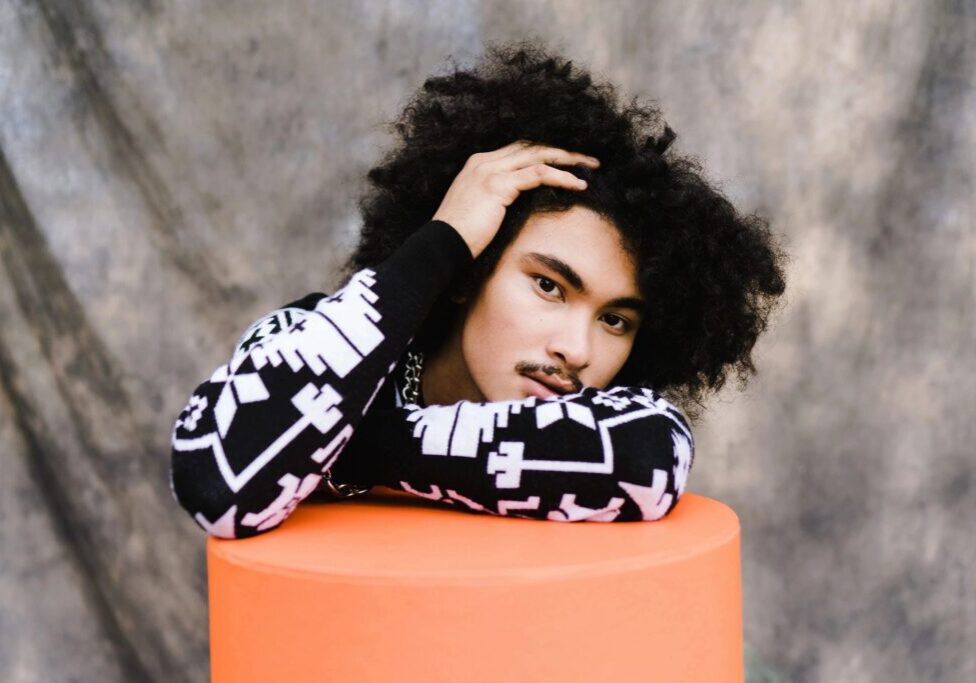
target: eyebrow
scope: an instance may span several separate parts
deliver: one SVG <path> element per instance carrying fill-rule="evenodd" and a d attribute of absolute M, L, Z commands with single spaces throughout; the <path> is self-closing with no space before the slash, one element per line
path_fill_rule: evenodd
<path fill-rule="evenodd" d="M 571 266 L 555 256 L 533 252 L 523 255 L 523 259 L 534 261 L 547 267 L 561 276 L 578 292 L 584 295 L 587 291 L 585 284 L 580 276 Z M 606 308 L 618 308 L 634 310 L 639 313 L 644 311 L 646 301 L 637 297 L 618 297 L 607 303 Z"/>

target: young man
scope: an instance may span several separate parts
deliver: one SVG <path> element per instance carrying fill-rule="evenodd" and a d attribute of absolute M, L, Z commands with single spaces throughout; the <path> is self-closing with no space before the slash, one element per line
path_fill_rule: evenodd
<path fill-rule="evenodd" d="M 692 162 L 666 153 L 674 133 L 648 134 L 660 117 L 652 108 L 617 107 L 611 87 L 597 85 L 567 62 L 525 46 L 491 49 L 478 70 L 429 79 L 395 126 L 404 144 L 368 175 L 375 189 L 362 203 L 364 228 L 349 282 L 334 295 L 312 294 L 261 319 L 244 334 L 231 359 L 197 388 L 174 427 L 171 480 L 175 497 L 210 534 L 229 538 L 251 536 L 276 527 L 320 485 L 343 497 L 380 484 L 477 512 L 563 521 L 658 520 L 674 508 L 685 487 L 695 451 L 689 423 L 663 392 L 689 407 L 724 382 L 727 369 L 752 370 L 750 351 L 783 284 L 778 255 L 762 220 L 742 217 L 703 180 Z"/>

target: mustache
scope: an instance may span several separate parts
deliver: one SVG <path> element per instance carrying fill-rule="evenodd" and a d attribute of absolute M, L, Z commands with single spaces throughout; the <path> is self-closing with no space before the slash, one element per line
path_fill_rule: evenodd
<path fill-rule="evenodd" d="M 563 374 L 558 366 L 527 362 L 522 361 L 516 364 L 516 371 L 520 374 L 530 374 L 536 372 L 541 372 L 547 375 L 556 375 L 572 383 L 575 392 L 579 392 L 583 388 L 583 384 L 575 372 L 571 372 L 568 374 Z"/>

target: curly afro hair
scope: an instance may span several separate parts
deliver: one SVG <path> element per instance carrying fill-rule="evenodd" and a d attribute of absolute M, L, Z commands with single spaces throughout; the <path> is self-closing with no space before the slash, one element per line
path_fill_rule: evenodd
<path fill-rule="evenodd" d="M 648 304 L 630 356 L 612 384 L 651 387 L 675 403 L 694 421 L 700 417 L 706 395 L 722 388 L 730 372 L 737 375 L 741 389 L 756 370 L 750 354 L 785 286 L 783 263 L 787 259 L 770 233 L 767 221 L 755 215 L 740 215 L 728 200 L 705 180 L 697 160 L 676 154 L 671 146 L 676 137 L 656 107 L 634 100 L 620 105 L 613 84 L 595 83 L 587 72 L 536 43 L 489 45 L 479 63 L 469 70 L 454 66 L 448 74 L 429 77 L 391 126 L 400 143 L 368 175 L 369 187 L 360 202 L 364 223 L 358 246 L 345 267 L 348 273 L 383 262 L 413 231 L 430 220 L 457 174 L 472 153 L 495 150 L 518 139 L 586 153 L 602 160 L 598 170 L 575 166 L 570 170 L 589 182 L 583 192 L 545 186 L 521 194 L 509 209 L 496 237 L 475 262 L 471 271 L 435 304 L 415 343 L 431 352 L 446 336 L 460 310 L 449 294 L 473 294 L 492 272 L 504 250 L 533 212 L 560 212 L 580 204 L 613 222 L 638 265 L 639 285 Z"/>

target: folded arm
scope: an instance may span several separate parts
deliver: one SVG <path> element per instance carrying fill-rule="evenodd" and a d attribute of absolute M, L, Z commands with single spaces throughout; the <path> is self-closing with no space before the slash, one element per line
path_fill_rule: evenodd
<path fill-rule="evenodd" d="M 371 410 L 332 473 L 338 481 L 360 481 L 383 485 L 476 512 L 561 521 L 635 521 L 660 519 L 672 510 L 685 489 L 694 456 L 694 442 L 688 423 L 677 409 L 650 389 L 616 387 L 606 390 L 588 388 L 579 393 L 542 401 L 535 399 L 481 403 L 461 402 L 455 405 Z"/>

